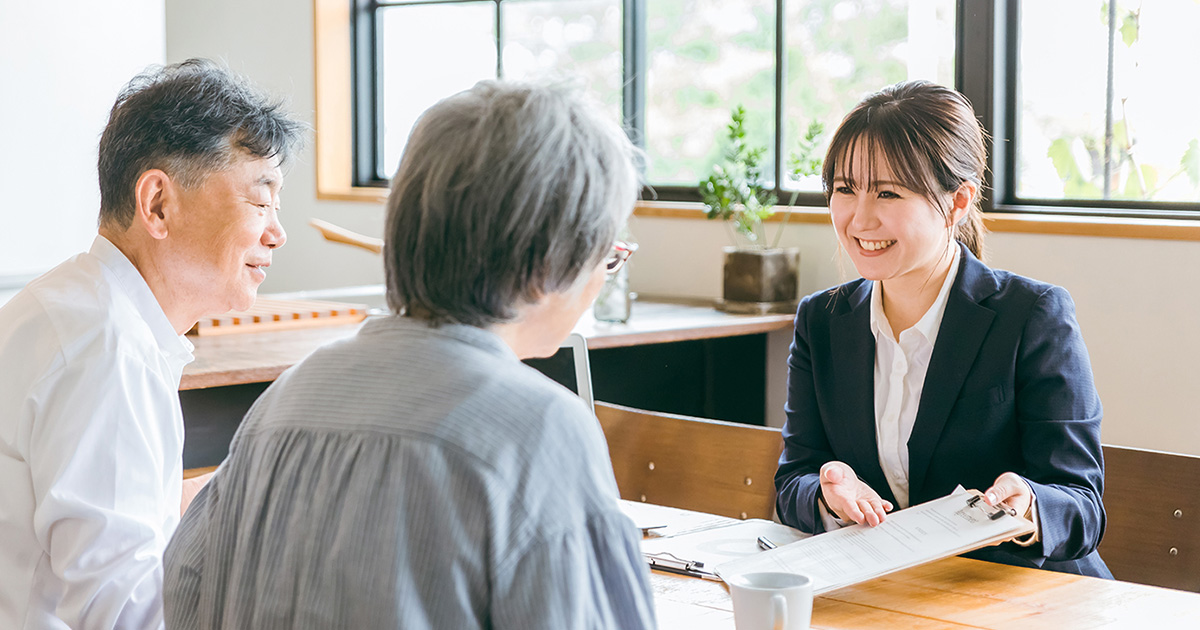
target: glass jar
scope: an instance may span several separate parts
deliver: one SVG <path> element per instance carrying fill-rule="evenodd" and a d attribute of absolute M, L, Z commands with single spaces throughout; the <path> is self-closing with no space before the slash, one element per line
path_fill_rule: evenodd
<path fill-rule="evenodd" d="M 594 318 L 598 321 L 617 323 L 626 323 L 630 317 L 633 297 L 629 291 L 628 265 L 624 265 L 614 273 L 608 275 L 593 305 Z"/>

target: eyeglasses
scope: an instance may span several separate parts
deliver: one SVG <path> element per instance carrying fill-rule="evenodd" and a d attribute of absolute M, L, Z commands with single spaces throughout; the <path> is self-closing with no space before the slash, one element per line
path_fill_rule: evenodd
<path fill-rule="evenodd" d="M 605 259 L 606 272 L 609 274 L 614 274 L 619 271 L 633 254 L 637 251 L 638 247 L 637 243 L 629 243 L 619 240 L 614 242 L 611 251 Z"/>

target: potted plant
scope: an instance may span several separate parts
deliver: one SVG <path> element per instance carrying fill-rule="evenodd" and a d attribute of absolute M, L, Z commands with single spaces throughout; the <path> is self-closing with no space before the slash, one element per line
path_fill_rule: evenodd
<path fill-rule="evenodd" d="M 712 174 L 700 183 L 699 189 L 708 219 L 722 219 L 730 229 L 731 238 L 735 244 L 725 248 L 723 299 L 718 301 L 717 307 L 730 312 L 747 313 L 790 312 L 797 306 L 799 248 L 779 248 L 778 243 L 790 214 L 786 215 L 769 246 L 764 221 L 774 215 L 777 198 L 764 182 L 761 163 L 767 147 L 751 146 L 746 142 L 745 109 L 740 105 L 732 111 L 723 160 L 714 165 Z M 819 173 L 821 161 L 813 157 L 824 127 L 820 122 L 812 122 L 789 161 L 789 172 L 794 179 Z M 788 205 L 789 209 L 797 198 L 794 191 Z"/>

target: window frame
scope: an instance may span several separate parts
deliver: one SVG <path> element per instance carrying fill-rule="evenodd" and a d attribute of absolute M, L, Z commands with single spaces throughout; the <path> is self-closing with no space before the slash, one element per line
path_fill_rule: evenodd
<path fill-rule="evenodd" d="M 386 188 L 390 182 L 381 175 L 382 136 L 379 132 L 381 102 L 379 93 L 380 71 L 377 52 L 378 12 L 389 7 L 490 2 L 495 5 L 497 62 L 496 75 L 503 76 L 502 6 L 507 0 L 349 0 L 352 4 L 353 83 L 354 141 L 353 181 L 356 186 Z M 622 0 L 622 82 L 626 87 L 622 94 L 622 116 L 631 139 L 644 150 L 646 76 L 646 0 Z M 785 0 L 775 0 L 775 50 L 773 138 L 774 164 L 769 179 L 775 182 L 774 192 L 781 200 L 797 192 L 797 202 L 803 205 L 825 205 L 823 193 L 809 191 L 795 191 L 780 185 L 784 180 L 784 109 L 786 101 L 786 31 Z M 678 202 L 700 202 L 698 186 L 663 185 L 646 187 L 644 198 Z"/>
<path fill-rule="evenodd" d="M 990 231 L 1200 241 L 1200 204 L 1114 200 L 1101 204 L 1016 199 L 1010 186 L 1016 159 L 1007 149 L 1015 128 L 1016 44 L 1015 29 L 1019 0 L 957 0 L 955 87 L 971 100 L 987 132 L 990 167 L 983 200 L 985 222 Z M 386 180 L 363 186 L 355 179 L 354 135 L 360 133 L 354 122 L 354 86 L 346 67 L 355 68 L 355 10 L 362 0 L 314 0 L 314 38 L 316 110 L 317 198 L 324 200 L 383 202 L 387 197 Z M 677 218 L 701 218 L 703 214 L 695 189 L 685 187 L 661 187 L 646 190 L 643 198 L 659 200 L 638 203 L 637 215 Z M 795 207 L 781 210 L 776 216 L 790 214 L 792 223 L 829 223 L 823 193 L 800 193 Z M 626 19 L 622 48 L 626 59 L 636 61 L 623 67 L 623 76 L 627 81 L 645 61 L 644 35 Z M 644 120 L 644 83 L 634 83 L 643 93 L 627 90 L 622 101 L 626 120 Z M 642 7 L 638 0 L 623 0 L 623 9 Z M 785 98 L 780 89 L 776 91 L 777 104 Z M 775 48 L 781 48 L 786 38 L 778 37 Z M 787 69 L 777 67 L 777 82 Z M 776 118 L 782 118 L 782 108 L 776 107 Z"/>
<path fill-rule="evenodd" d="M 374 0 L 350 0 L 353 7 L 351 14 L 352 71 L 353 109 L 352 127 L 354 131 L 353 145 L 352 180 L 355 186 L 387 188 L 389 181 L 378 175 L 378 165 L 382 155 L 381 138 L 378 127 L 379 95 L 379 70 L 377 62 L 377 14 Z"/>
<path fill-rule="evenodd" d="M 982 86 L 963 87 L 970 79 L 960 74 L 958 78 L 959 89 L 973 101 L 992 140 L 989 149 L 991 176 L 988 187 L 992 192 L 990 203 L 985 204 L 984 211 L 1018 214 L 1131 219 L 1158 221 L 1200 220 L 1200 203 L 1113 199 L 1043 199 L 1019 197 L 1016 192 L 1016 177 L 1018 145 L 1018 99 L 1020 0 L 999 0 L 987 8 L 991 13 L 986 19 L 993 27 L 980 33 L 986 41 L 977 42 L 975 50 L 969 41 L 960 40 L 960 60 L 965 47 L 990 69 L 989 86 L 1003 86 L 995 97 Z M 982 101 L 990 105 L 984 116 L 979 106 Z"/>
<path fill-rule="evenodd" d="M 378 51 L 378 16 L 380 10 L 394 7 L 459 4 L 492 2 L 495 18 L 496 76 L 503 76 L 502 7 L 505 0 L 350 0 L 352 7 L 351 19 L 353 112 L 354 146 L 353 180 L 355 186 L 387 188 L 391 182 L 382 173 L 383 140 L 380 131 L 382 98 L 379 88 L 381 80 Z"/>

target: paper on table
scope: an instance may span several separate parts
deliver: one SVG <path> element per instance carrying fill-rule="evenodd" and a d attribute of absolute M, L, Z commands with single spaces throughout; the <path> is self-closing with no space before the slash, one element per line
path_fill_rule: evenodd
<path fill-rule="evenodd" d="M 988 517 L 985 504 L 968 505 L 968 500 L 979 492 L 965 490 L 960 486 L 951 495 L 892 513 L 878 526 L 855 525 L 809 538 L 769 551 L 724 563 L 716 567 L 716 573 L 725 578 L 744 573 L 762 571 L 782 571 L 806 574 L 814 579 L 814 593 L 820 593 L 863 581 L 888 573 L 965 552 L 1032 532 L 1034 528 L 1030 521 L 1006 513 L 994 520 Z"/>
<path fill-rule="evenodd" d="M 623 513 L 634 521 L 635 525 L 652 537 L 670 537 L 729 525 L 740 521 L 728 517 L 626 500 L 620 500 L 620 507 Z"/>
<path fill-rule="evenodd" d="M 780 547 L 811 536 L 811 535 L 783 525 L 762 519 L 750 519 L 725 526 L 696 531 L 687 534 L 664 538 L 649 538 L 642 541 L 642 551 L 647 557 L 666 553 L 681 560 L 703 563 L 703 567 L 710 571 L 716 565 L 742 557 L 763 553 L 756 543 L 759 536 L 764 537 Z"/>

